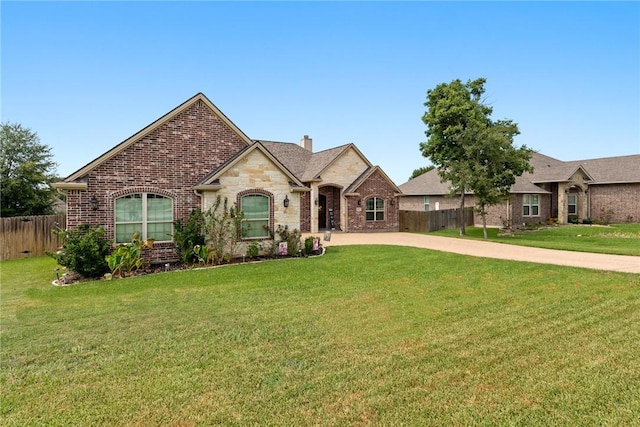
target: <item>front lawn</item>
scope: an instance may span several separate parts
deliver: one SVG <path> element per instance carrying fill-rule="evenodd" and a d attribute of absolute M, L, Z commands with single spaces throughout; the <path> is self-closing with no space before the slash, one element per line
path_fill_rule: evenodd
<path fill-rule="evenodd" d="M 329 247 L 326 256 L 165 273 L 119 280 L 91 282 L 65 287 L 52 287 L 54 261 L 48 257 L 0 262 L 1 373 L 0 377 L 2 426 L 48 425 L 74 426 L 169 425 L 173 426 L 320 425 L 487 425 L 611 425 L 638 426 L 640 406 L 640 275 L 617 273 L 470 257 L 405 247 Z"/>
<path fill-rule="evenodd" d="M 590 225 L 566 225 L 518 231 L 513 236 L 499 236 L 498 228 L 488 228 L 488 239 L 495 242 L 552 249 L 611 254 L 640 256 L 640 224 L 615 224 L 610 226 Z M 479 239 L 484 239 L 482 227 L 466 227 L 466 236 L 459 236 L 459 229 L 451 229 L 428 233 L 448 237 Z"/>

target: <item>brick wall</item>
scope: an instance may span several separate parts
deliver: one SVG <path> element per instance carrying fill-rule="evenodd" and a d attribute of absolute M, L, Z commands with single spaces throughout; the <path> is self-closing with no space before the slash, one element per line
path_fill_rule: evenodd
<path fill-rule="evenodd" d="M 166 123 L 155 129 L 104 163 L 97 167 L 78 181 L 87 181 L 88 191 L 68 191 L 68 227 L 74 228 L 82 224 L 102 225 L 106 228 L 108 238 L 112 239 L 114 230 L 114 201 L 116 197 L 144 190 L 174 196 L 174 219 L 186 220 L 191 210 L 201 206 L 201 200 L 193 191 L 192 187 L 207 174 L 246 146 L 245 142 L 201 101 L 197 101 L 190 107 Z M 165 244 L 159 244 L 150 256 L 155 263 L 175 258 L 172 249 Z M 100 203 L 97 211 L 91 211 L 89 201 L 94 195 Z"/>
<path fill-rule="evenodd" d="M 601 220 L 604 212 L 611 210 L 613 213 L 611 221 L 619 223 L 626 222 L 640 222 L 640 184 L 611 184 L 607 185 L 593 185 L 589 186 L 590 200 L 590 218 Z"/>
<path fill-rule="evenodd" d="M 347 230 L 351 232 L 366 231 L 399 231 L 399 204 L 396 196 L 394 187 L 389 183 L 379 171 L 376 171 L 364 182 L 360 186 L 357 191 L 360 195 L 360 197 L 347 197 L 348 209 L 348 226 Z M 384 199 L 385 203 L 385 213 L 383 221 L 366 221 L 366 200 L 371 197 L 376 197 Z M 357 204 L 360 199 L 360 205 Z"/>

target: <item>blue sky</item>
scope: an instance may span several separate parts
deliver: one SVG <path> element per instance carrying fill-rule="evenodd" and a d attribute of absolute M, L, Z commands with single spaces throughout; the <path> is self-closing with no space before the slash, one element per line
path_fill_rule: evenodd
<path fill-rule="evenodd" d="M 521 133 L 514 142 L 563 160 L 640 154 L 640 3 L 627 2 L 117 2 L 1 2 L 1 120 L 20 123 L 38 133 L 42 142 L 51 147 L 61 176 L 69 175 L 200 91 L 252 139 L 298 142 L 306 133 L 313 138 L 316 152 L 353 141 L 373 164 L 380 165 L 398 185 L 406 181 L 414 169 L 429 164 L 417 147 L 425 138 L 422 120 L 427 90 L 445 81 L 487 78 L 485 98 L 494 107 L 493 119 L 510 119 L 519 124 Z"/>

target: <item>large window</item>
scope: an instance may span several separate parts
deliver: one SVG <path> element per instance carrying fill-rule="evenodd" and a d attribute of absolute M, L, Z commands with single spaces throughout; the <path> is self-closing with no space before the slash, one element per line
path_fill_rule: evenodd
<path fill-rule="evenodd" d="M 568 197 L 568 215 L 577 215 L 577 195 L 571 193 Z"/>
<path fill-rule="evenodd" d="M 151 239 L 158 241 L 170 241 L 173 230 L 173 203 L 172 199 L 156 194 L 146 193 L 138 193 L 121 197 L 115 200 L 115 235 L 116 243 L 121 243 L 130 242 L 133 235 L 137 232 L 142 240 Z"/>
<path fill-rule="evenodd" d="M 244 195 L 241 199 L 241 209 L 244 215 L 242 223 L 242 237 L 247 238 L 262 238 L 269 237 L 270 200 L 268 196 L 257 194 Z"/>
<path fill-rule="evenodd" d="M 539 195 L 535 194 L 524 194 L 523 197 L 523 216 L 539 216 Z"/>
<path fill-rule="evenodd" d="M 429 212 L 430 210 L 430 196 L 424 196 L 424 210 L 425 212 Z"/>
<path fill-rule="evenodd" d="M 384 221 L 384 199 L 375 197 L 366 199 L 366 221 Z"/>

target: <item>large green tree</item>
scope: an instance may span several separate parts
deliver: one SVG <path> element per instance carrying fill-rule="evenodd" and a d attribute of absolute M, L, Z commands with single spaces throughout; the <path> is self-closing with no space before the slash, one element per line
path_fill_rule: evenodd
<path fill-rule="evenodd" d="M 428 165 L 430 166 L 426 166 L 418 168 L 413 170 L 412 174 L 409 178 L 409 180 L 413 179 L 417 177 L 434 169 L 436 167 L 432 165 Z"/>
<path fill-rule="evenodd" d="M 44 215 L 53 213 L 54 191 L 50 184 L 55 178 L 55 164 L 49 147 L 41 143 L 36 133 L 16 123 L 3 123 L 0 132 L 0 216 L 4 217 L 34 215 Z"/>
<path fill-rule="evenodd" d="M 476 211 L 482 215 L 486 233 L 486 208 L 498 203 L 506 197 L 517 176 L 530 169 L 529 162 L 531 151 L 525 145 L 519 148 L 513 147 L 513 139 L 519 132 L 517 124 L 509 120 L 492 121 L 491 116 L 493 109 L 484 103 L 482 96 L 485 90 L 486 79 L 481 78 L 463 83 L 458 79 L 449 83 L 442 83 L 427 92 L 426 111 L 422 118 L 427 127 L 425 134 L 428 140 L 420 144 L 421 153 L 435 165 L 442 180 L 450 182 L 451 195 L 460 197 L 460 208 L 464 210 L 465 196 L 466 192 L 473 192 L 478 201 Z M 464 215 L 460 215 L 460 234 L 465 235 Z"/>

